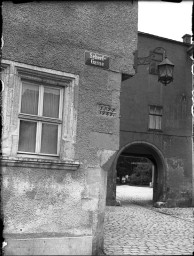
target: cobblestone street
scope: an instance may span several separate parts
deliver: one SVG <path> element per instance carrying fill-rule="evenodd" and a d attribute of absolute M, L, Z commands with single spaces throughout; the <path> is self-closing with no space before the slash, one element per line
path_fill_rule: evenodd
<path fill-rule="evenodd" d="M 152 207 L 152 188 L 144 187 L 134 187 L 126 185 L 121 186 L 117 186 L 117 199 L 121 201 L 121 206 L 107 206 L 105 216 L 104 239 L 104 252 L 108 255 L 186 255 L 192 255 L 193 251 L 193 208 L 156 208 Z"/>

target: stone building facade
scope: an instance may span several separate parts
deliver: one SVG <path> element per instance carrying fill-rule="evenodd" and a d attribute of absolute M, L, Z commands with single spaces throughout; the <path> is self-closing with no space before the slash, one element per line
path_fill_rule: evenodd
<path fill-rule="evenodd" d="M 192 205 L 194 205 L 194 62 L 193 58 L 194 54 L 194 40 L 192 40 L 192 44 L 189 48 L 188 50 L 188 54 L 189 54 L 192 61 L 192 66 L 191 70 L 192 76 L 192 106 L 191 110 L 192 114 L 192 137 L 193 135 L 192 140 L 192 173 L 193 171 L 192 181 L 193 187 L 192 185 L 193 191 L 192 189 L 193 193 L 192 200 Z"/>
<path fill-rule="evenodd" d="M 103 233 L 104 213 L 106 197 L 107 173 L 119 148 L 120 116 L 120 91 L 122 78 L 134 76 L 134 52 L 137 47 L 137 2 L 133 1 L 119 2 L 72 2 L 32 1 L 23 3 L 4 2 L 2 6 L 4 47 L 2 53 L 1 78 L 5 87 L 3 94 L 3 115 L 2 156 L 1 160 L 3 184 L 2 195 L 4 223 L 5 255 L 97 255 L 103 246 Z"/>
<path fill-rule="evenodd" d="M 121 88 L 121 112 L 120 135 L 120 149 L 110 170 L 108 176 L 107 205 L 114 205 L 116 198 L 116 164 L 118 159 L 121 154 L 125 154 L 131 156 L 141 156 L 146 157 L 151 160 L 155 169 L 154 174 L 153 197 L 153 203 L 160 201 L 165 202 L 166 207 L 183 207 L 192 205 L 192 181 L 193 177 L 192 162 L 192 116 L 191 112 L 192 96 L 192 78 L 191 69 L 192 61 L 189 54 L 191 36 L 185 35 L 182 42 L 172 40 L 152 35 L 146 33 L 138 32 L 138 57 L 144 57 L 149 56 L 151 52 L 156 51 L 149 65 L 138 65 L 136 76 L 123 82 Z M 167 57 L 174 65 L 174 78 L 173 82 L 165 86 L 158 82 L 157 66 L 161 61 L 163 57 L 163 52 L 157 47 L 161 47 L 166 51 Z"/>

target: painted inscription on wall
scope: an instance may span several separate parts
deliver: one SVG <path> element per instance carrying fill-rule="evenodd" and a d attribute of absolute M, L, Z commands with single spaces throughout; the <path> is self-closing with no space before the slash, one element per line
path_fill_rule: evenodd
<path fill-rule="evenodd" d="M 112 106 L 100 104 L 98 106 L 98 114 L 99 114 L 106 117 L 114 117 L 116 114 L 116 112 L 115 108 L 110 107 Z"/>
<path fill-rule="evenodd" d="M 85 64 L 88 65 L 100 67 L 104 69 L 109 69 L 109 57 L 105 55 L 95 53 L 86 51 L 85 54 Z"/>

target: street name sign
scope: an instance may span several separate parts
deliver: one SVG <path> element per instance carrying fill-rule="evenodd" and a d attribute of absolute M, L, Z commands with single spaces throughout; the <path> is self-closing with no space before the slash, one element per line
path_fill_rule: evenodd
<path fill-rule="evenodd" d="M 109 69 L 109 57 L 105 55 L 100 54 L 92 52 L 86 51 L 85 54 L 85 64 L 87 65 L 100 67 L 104 69 Z"/>

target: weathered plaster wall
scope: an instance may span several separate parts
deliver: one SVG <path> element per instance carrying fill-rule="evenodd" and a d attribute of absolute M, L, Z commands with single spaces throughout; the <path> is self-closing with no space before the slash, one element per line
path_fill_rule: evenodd
<path fill-rule="evenodd" d="M 194 204 L 194 150 L 193 148 L 192 162 L 192 174 L 193 172 L 192 179 L 192 207 Z M 193 145 L 194 145 L 194 142 L 193 144 L 192 146 L 194 147 Z"/>
<path fill-rule="evenodd" d="M 192 183 L 191 185 L 192 177 L 192 170 L 191 147 L 191 140 L 184 138 L 178 138 L 174 136 L 170 136 L 160 135 L 138 133 L 123 132 L 121 135 L 121 147 L 126 145 L 135 141 L 144 141 L 150 143 L 158 148 L 162 152 L 167 170 L 166 168 L 166 173 L 162 174 L 165 178 L 163 181 L 166 183 L 162 185 L 166 187 L 166 194 L 162 195 L 165 199 L 169 207 L 178 207 L 191 206 L 192 194 Z M 159 171 L 165 171 L 160 169 Z"/>
<path fill-rule="evenodd" d="M 18 140 L 18 109 L 19 95 L 16 89 L 19 84 L 12 86 L 14 77 L 11 75 L 7 81 L 4 97 L 4 110 L 6 119 L 10 121 L 10 126 L 4 130 L 7 143 L 4 143 L 4 152 L 8 160 L 3 170 L 4 187 L 3 194 L 4 198 L 5 235 L 9 240 L 7 253 L 13 254 L 13 247 L 17 244 L 18 253 L 28 254 L 37 253 L 37 246 L 46 241 L 49 249 L 54 245 L 57 249 L 58 254 L 77 254 L 76 248 L 70 242 L 80 246 L 80 254 L 97 254 L 103 243 L 103 223 L 106 192 L 107 172 L 119 147 L 119 126 L 121 73 L 133 75 L 133 54 L 137 44 L 137 3 L 132 1 L 124 2 L 49 2 L 33 2 L 22 4 L 14 4 L 10 2 L 3 2 L 3 34 L 4 40 L 3 59 L 58 71 L 70 73 L 79 76 L 79 89 L 77 97 L 77 123 L 74 158 L 69 160 L 80 162 L 80 167 L 74 171 L 69 171 L 67 167 L 58 171 L 58 165 L 53 164 L 54 168 L 42 169 L 27 163 L 25 167 L 18 166 L 17 153 L 13 146 Z M 86 50 L 108 55 L 110 59 L 110 70 L 104 70 L 100 68 L 85 65 L 84 54 Z M 109 105 L 116 110 L 116 115 L 112 117 L 100 116 L 97 111 L 99 104 Z M 62 242 L 58 237 L 63 237 L 63 245 L 66 244 L 66 250 L 60 246 Z M 34 237 L 42 238 L 51 240 L 40 240 L 33 242 Z M 10 155 L 15 162 L 10 164 Z M 65 239 L 70 236 L 78 240 Z M 18 239 L 28 237 L 28 241 Z M 80 237 L 85 239 L 80 243 Z M 43 255 L 49 252 L 43 250 Z M 55 243 L 51 238 L 56 237 Z M 10 238 L 17 239 L 11 242 Z"/>
<path fill-rule="evenodd" d="M 187 51 L 189 46 L 179 42 L 177 42 L 139 33 L 138 36 L 138 53 L 139 57 L 145 57 L 157 47 L 163 47 L 166 51 L 168 59 L 173 62 L 175 66 L 174 71 L 174 81 L 166 86 L 163 85 L 157 81 L 158 76 L 149 74 L 149 65 L 139 66 L 137 73 L 134 77 L 127 80 L 122 83 L 121 92 L 121 97 L 120 148 L 135 141 L 144 141 L 150 143 L 158 148 L 162 153 L 166 163 L 165 185 L 167 190 L 165 196 L 168 207 L 183 206 L 191 206 L 192 194 L 192 146 L 191 142 L 192 138 L 191 94 L 192 87 L 191 61 Z M 148 130 L 149 105 L 156 105 L 163 106 L 162 125 L 162 131 L 158 132 Z M 117 175 L 111 171 L 108 178 L 112 181 L 108 185 L 109 188 L 107 201 L 110 205 L 115 202 L 115 193 L 114 182 Z"/>
<path fill-rule="evenodd" d="M 149 142 L 156 146 L 160 149 L 164 156 L 167 168 L 166 182 L 167 192 L 166 198 L 169 206 L 190 206 L 192 196 L 191 181 L 192 177 L 191 136 L 191 92 L 191 75 L 190 71 L 191 63 L 186 52 L 188 46 L 183 44 L 147 36 L 140 34 L 138 45 L 139 56 L 148 56 L 150 50 L 153 50 L 157 47 L 162 47 L 166 49 L 168 58 L 175 64 L 174 82 L 166 87 L 157 82 L 157 76 L 148 74 L 148 66 L 138 66 L 138 72 L 135 77 L 123 83 L 122 87 L 121 102 L 121 138 L 120 145 L 121 147 L 136 140 Z M 163 106 L 162 128 L 162 132 L 156 133 L 148 131 L 148 105 L 159 105 Z"/>
<path fill-rule="evenodd" d="M 174 81 L 165 87 L 160 82 L 159 84 L 157 75 L 149 74 L 149 65 L 139 65 L 135 76 L 127 81 L 123 81 L 122 88 L 121 99 L 122 109 L 121 130 L 126 130 L 129 126 L 131 131 L 144 132 L 148 130 L 148 124 L 147 120 L 149 111 L 148 105 L 158 105 L 163 106 L 163 113 L 162 132 L 165 134 L 180 136 L 191 136 L 191 93 L 192 87 L 191 60 L 187 52 L 189 46 L 182 43 L 171 40 L 166 40 L 159 37 L 154 37 L 139 33 L 138 36 L 138 53 L 139 57 L 143 57 L 148 56 L 151 51 L 158 47 L 163 47 L 166 51 L 168 59 L 174 63 Z M 123 107 L 128 103 L 132 110 L 127 112 L 127 108 Z M 140 109 L 142 110 L 138 112 L 138 117 L 137 119 L 136 111 Z"/>
<path fill-rule="evenodd" d="M 37 238 L 42 233 L 46 236 L 62 236 L 87 235 L 91 235 L 91 222 L 92 214 L 87 208 L 88 203 L 81 197 L 84 190 L 84 175 L 82 172 L 58 170 L 44 169 L 21 167 L 3 167 L 3 184 L 4 186 L 3 195 L 5 199 L 3 206 L 4 215 L 6 218 L 6 225 L 4 230 L 5 234 L 17 235 L 19 237 L 33 237 L 34 233 Z"/>
<path fill-rule="evenodd" d="M 133 52 L 136 46 L 137 18 L 137 3 L 127 2 L 129 3 L 119 2 L 110 3 L 102 2 L 82 3 L 74 2 L 60 2 L 54 3 L 50 1 L 46 3 L 36 3 L 14 4 L 10 2 L 3 5 L 4 35 L 4 39 L 5 43 L 3 51 L 3 57 L 21 62 L 54 69 L 61 70 L 65 68 L 66 72 L 79 74 L 82 69 L 86 71 L 84 61 L 84 50 L 94 50 L 111 56 L 111 70 L 122 72 L 130 74 L 134 72 L 132 67 L 133 61 Z"/>

